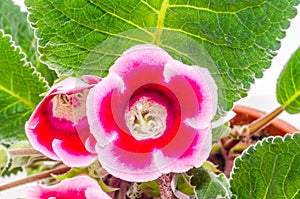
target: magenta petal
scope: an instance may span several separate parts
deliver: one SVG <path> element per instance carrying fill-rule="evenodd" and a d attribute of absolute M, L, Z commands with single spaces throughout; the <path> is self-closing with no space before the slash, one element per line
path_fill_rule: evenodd
<path fill-rule="evenodd" d="M 114 91 L 118 92 L 122 92 L 124 89 L 124 84 L 122 80 L 119 76 L 115 75 L 110 75 L 104 79 L 99 83 L 92 89 L 91 89 L 89 94 L 87 98 L 87 114 L 88 120 L 90 127 L 91 132 L 97 141 L 99 146 L 104 146 L 108 144 L 116 138 L 116 134 L 113 130 L 111 126 L 115 126 L 114 122 L 114 118 L 111 118 L 111 109 L 112 103 L 111 105 L 110 97 Z M 106 122 L 104 126 L 103 121 L 107 121 Z"/>
<path fill-rule="evenodd" d="M 70 147 L 69 148 L 67 143 L 66 145 L 63 140 L 54 139 L 52 144 L 53 148 L 54 151 L 61 161 L 62 160 L 67 166 L 74 167 L 82 167 L 90 164 L 94 162 L 96 158 L 96 155 L 89 152 L 81 145 L 77 145 L 76 150 L 76 151 Z"/>
<path fill-rule="evenodd" d="M 187 99 L 196 98 L 198 102 L 197 115 L 192 116 L 188 116 L 185 120 L 186 123 L 196 129 L 200 129 L 207 128 L 214 116 L 216 112 L 217 108 L 217 88 L 215 83 L 208 70 L 204 68 L 200 68 L 199 66 L 188 66 L 176 60 L 172 60 L 166 64 L 164 72 L 165 81 L 172 85 L 176 83 L 172 80 L 177 78 L 184 79 L 189 83 L 191 88 L 192 88 L 193 92 L 180 92 L 176 93 L 179 99 Z M 187 107 L 186 103 L 182 107 Z"/>
<path fill-rule="evenodd" d="M 92 153 L 96 153 L 95 147 L 96 147 L 97 142 L 95 138 L 93 137 L 95 136 L 91 136 L 89 137 L 88 137 L 85 143 L 85 147 L 88 151 Z"/>
<path fill-rule="evenodd" d="M 158 46 L 150 45 L 138 45 L 124 52 L 110 69 L 109 75 L 96 85 L 90 92 L 87 99 L 87 115 L 91 130 L 97 142 L 95 146 L 101 164 L 108 172 L 116 177 L 129 181 L 142 182 L 156 179 L 164 173 L 175 172 L 184 172 L 194 167 L 199 167 L 207 159 L 211 146 L 211 121 L 216 113 L 217 103 L 217 88 L 213 79 L 207 69 L 203 69 L 197 66 L 188 66 L 178 61 L 173 60 L 171 56 Z M 94 147 L 93 142 L 88 140 L 85 144 Z"/>
<path fill-rule="evenodd" d="M 29 190 L 27 194 L 29 199 L 47 199 L 51 198 L 62 199 L 72 198 L 81 199 L 108 199 L 112 198 L 108 196 L 100 187 L 96 180 L 93 179 L 87 176 L 79 176 L 72 178 L 63 180 L 58 184 L 50 186 L 39 185 L 39 184 L 34 186 Z"/>
<path fill-rule="evenodd" d="M 211 130 L 209 128 L 202 130 L 195 130 L 183 125 L 180 130 L 181 134 L 176 137 L 169 145 L 154 154 L 155 159 L 155 163 L 162 173 L 179 172 L 177 173 L 185 172 L 194 167 L 200 167 L 203 163 L 208 157 L 211 149 L 212 141 Z"/>
<path fill-rule="evenodd" d="M 97 150 L 102 165 L 108 172 L 117 177 L 127 181 L 137 182 L 141 182 L 150 181 L 158 178 L 161 174 L 155 165 L 153 161 L 153 157 L 152 153 L 133 153 L 126 151 L 114 146 L 114 145 L 110 144 L 110 145 L 103 147 L 105 148 L 96 147 L 96 152 Z"/>
<path fill-rule="evenodd" d="M 97 76 L 89 75 L 83 75 L 81 78 L 86 82 L 89 84 L 96 84 L 102 80 L 103 79 Z"/>
<path fill-rule="evenodd" d="M 161 48 L 155 45 L 149 44 L 143 44 L 141 45 L 137 45 L 125 51 L 121 56 L 110 69 L 108 72 L 117 74 L 122 77 L 136 68 L 142 66 L 163 66 L 169 61 L 173 59 L 168 53 Z"/>
<path fill-rule="evenodd" d="M 33 147 L 50 158 L 56 160 L 61 160 L 71 167 L 74 161 L 75 166 L 88 166 L 86 164 L 93 162 L 91 159 L 96 159 L 95 155 L 87 151 L 84 146 L 85 140 L 92 136 L 89 131 L 85 110 L 85 98 L 82 97 L 87 94 L 88 90 L 94 85 L 89 85 L 77 78 L 69 77 L 52 87 L 49 92 L 37 107 L 26 124 L 25 127 L 26 134 Z M 60 104 L 61 107 L 68 107 L 67 111 L 64 110 L 59 112 L 55 112 Z M 80 156 L 84 156 L 84 160 L 80 161 Z M 65 93 L 69 97 L 62 98 Z M 80 107 L 82 111 L 76 111 L 78 107 Z M 59 144 L 56 140 L 62 141 Z"/>
<path fill-rule="evenodd" d="M 49 95 L 60 94 L 71 94 L 79 92 L 85 89 L 87 89 L 93 87 L 93 85 L 90 85 L 84 82 L 77 78 L 71 77 L 69 77 L 56 84 L 52 87 L 51 88 L 48 93 L 47 96 Z"/>
<path fill-rule="evenodd" d="M 39 135 L 35 132 L 36 127 L 38 124 L 38 120 L 33 118 L 30 120 L 25 124 L 26 134 L 30 142 L 33 147 L 34 148 L 39 151 L 46 155 L 48 157 L 54 160 L 59 160 L 58 156 L 55 153 L 52 149 L 51 142 L 52 141 L 44 141 L 41 145 L 41 139 Z M 42 129 L 46 129 L 51 127 L 46 127 Z M 49 140 L 53 140 L 51 136 Z"/>

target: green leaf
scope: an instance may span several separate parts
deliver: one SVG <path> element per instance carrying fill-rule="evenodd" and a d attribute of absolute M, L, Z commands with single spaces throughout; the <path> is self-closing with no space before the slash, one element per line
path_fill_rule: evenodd
<path fill-rule="evenodd" d="M 1 176 L 6 167 L 8 167 L 10 158 L 10 156 L 7 150 L 7 148 L 1 145 L 0 146 L 0 174 Z"/>
<path fill-rule="evenodd" d="M 160 195 L 160 191 L 159 187 L 158 180 L 152 180 L 154 181 L 143 182 L 141 185 L 142 192 L 147 194 L 150 195 L 157 197 L 161 196 Z"/>
<path fill-rule="evenodd" d="M 27 13 L 20 11 L 20 7 L 13 4 L 13 0 L 0 0 L 0 29 L 4 30 L 6 34 L 10 34 L 12 36 L 13 40 L 17 45 L 21 47 L 22 51 L 27 55 L 27 61 L 31 62 L 49 83 L 51 86 L 53 82 L 57 77 L 55 71 L 51 70 L 45 65 L 41 63 L 38 57 L 37 48 L 37 42 L 34 36 L 34 30 L 30 26 L 29 22 L 27 20 Z"/>
<path fill-rule="evenodd" d="M 235 0 L 229 1 L 217 0 L 212 2 L 208 0 L 197 1 L 181 0 L 133 0 L 129 1 L 117 0 L 80 0 L 76 1 L 64 0 L 26 0 L 25 2 L 30 12 L 29 19 L 32 25 L 36 30 L 36 35 L 39 40 L 39 52 L 41 52 L 41 59 L 60 73 L 92 74 L 96 75 L 105 74 L 114 61 L 126 49 L 134 45 L 142 43 L 154 43 L 165 49 L 175 58 L 189 64 L 196 64 L 210 69 L 216 79 L 219 89 L 219 113 L 230 110 L 234 102 L 245 96 L 255 78 L 263 77 L 263 71 L 269 67 L 272 58 L 280 46 L 279 40 L 285 36 L 284 29 L 289 28 L 289 20 L 297 14 L 294 6 L 298 4 L 300 0 L 271 0 L 245 1 Z"/>
<path fill-rule="evenodd" d="M 280 137 L 272 137 L 265 139 L 243 152 L 242 157 L 235 159 L 235 165 L 230 183 L 232 192 L 236 194 L 240 198 L 266 199 L 281 198 L 300 198 L 300 172 L 299 168 L 300 162 L 300 134 L 297 133 L 293 135 L 286 135 L 284 138 Z"/>
<path fill-rule="evenodd" d="M 176 174 L 178 175 L 177 180 L 176 190 L 174 191 L 178 191 L 177 190 L 187 195 L 191 195 L 190 196 L 194 195 L 194 188 L 190 183 L 191 179 L 192 178 L 185 173 L 181 173 L 183 174 Z"/>
<path fill-rule="evenodd" d="M 218 173 L 222 172 L 217 168 L 218 166 L 213 163 L 209 161 L 205 161 L 202 165 L 203 168 L 209 172 Z"/>
<path fill-rule="evenodd" d="M 76 176 L 84 174 L 88 174 L 88 169 L 86 168 L 80 168 L 74 167 L 67 172 L 63 174 L 59 175 L 53 175 L 53 177 L 60 181 L 64 180 L 65 179 L 72 178 Z"/>
<path fill-rule="evenodd" d="M 231 194 L 228 187 L 228 182 L 225 181 L 226 177 L 221 174 L 217 176 L 213 173 L 208 171 L 203 168 L 196 168 L 189 171 L 189 174 L 192 175 L 191 184 L 196 187 L 195 188 L 195 193 L 198 199 L 203 199 L 222 198 L 226 198 L 230 199 L 231 198 Z"/>
<path fill-rule="evenodd" d="M 18 172 L 23 171 L 23 166 L 27 165 L 27 164 L 30 159 L 30 157 L 26 156 L 18 156 L 10 155 L 9 152 L 10 150 L 26 148 L 30 147 L 30 146 L 29 142 L 25 141 L 19 141 L 21 142 L 17 142 L 11 145 L 6 149 L 7 157 L 7 163 L 5 167 L 4 166 L 1 172 L 1 176 L 9 176 L 13 174 L 17 174 Z M 0 156 L 1 157 L 2 157 L 2 153 Z M 0 167 L 2 166 L 1 164 Z M 1 148 L 1 144 L 0 147 Z M 1 149 L 0 150 L 1 152 Z"/>
<path fill-rule="evenodd" d="M 34 32 L 27 21 L 27 13 L 21 12 L 19 7 L 15 5 L 14 5 L 12 0 L 1 0 L 0 3 L 0 29 L 4 30 L 6 34 L 10 34 L 12 37 L 15 43 L 21 47 L 23 52 L 27 54 L 29 56 L 28 61 L 30 61 L 34 64 L 37 59 L 36 52 L 36 43 L 34 37 Z"/>
<path fill-rule="evenodd" d="M 0 106 L 0 140 L 22 140 L 26 139 L 24 128 L 25 123 L 37 105 L 41 100 L 40 94 L 46 91 L 47 87 L 47 83 L 45 81 L 28 62 L 24 61 L 25 54 L 21 52 L 20 48 L 15 46 L 11 39 L 11 37 L 6 35 L 0 30 Z"/>
<path fill-rule="evenodd" d="M 228 136 L 230 133 L 230 129 L 228 125 L 229 125 L 228 122 L 216 128 L 213 128 L 212 131 L 212 138 L 214 141 L 218 141 L 222 138 Z"/>
<path fill-rule="evenodd" d="M 285 110 L 291 114 L 295 114 L 300 113 L 300 48 L 298 48 L 298 49 L 292 56 L 288 62 L 283 69 L 279 77 L 277 84 L 277 91 L 276 93 L 278 102 L 283 105 Z"/>

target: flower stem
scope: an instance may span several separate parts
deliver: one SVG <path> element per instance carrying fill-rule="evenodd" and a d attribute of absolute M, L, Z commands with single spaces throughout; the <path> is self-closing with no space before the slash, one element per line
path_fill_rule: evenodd
<path fill-rule="evenodd" d="M 279 107 L 270 113 L 265 115 L 262 117 L 253 122 L 249 125 L 249 135 L 252 135 L 262 129 L 270 124 L 277 116 L 283 112 L 284 108 L 285 107 L 281 106 Z"/>
<path fill-rule="evenodd" d="M 9 154 L 12 156 L 28 156 L 39 155 L 43 155 L 43 154 L 36 150 L 32 148 L 24 148 L 22 149 L 15 149 L 9 150 Z"/>
<path fill-rule="evenodd" d="M 285 107 L 281 106 L 279 107 L 270 113 L 265 115 L 258 119 L 254 121 L 250 124 L 248 126 L 249 131 L 248 132 L 249 136 L 250 136 L 267 126 L 281 113 L 283 112 L 284 108 Z M 241 141 L 243 137 L 244 138 L 245 135 L 241 135 L 240 138 L 241 139 L 232 139 L 225 143 L 223 147 L 224 147 L 224 149 L 228 151 Z"/>
<path fill-rule="evenodd" d="M 158 178 L 158 182 L 159 186 L 161 199 L 176 199 L 176 198 L 172 190 L 171 185 L 172 177 L 172 173 L 168 173 L 170 174 L 164 174 Z"/>
<path fill-rule="evenodd" d="M 2 191 L 18 186 L 23 185 L 28 183 L 33 182 L 44 179 L 51 177 L 53 174 L 56 175 L 62 174 L 68 171 L 70 168 L 64 165 L 62 165 L 54 169 L 45 171 L 22 179 L 0 186 L 0 191 Z"/>
<path fill-rule="evenodd" d="M 233 158 L 229 152 L 224 149 L 222 149 L 222 154 L 225 160 L 225 166 L 224 175 L 228 178 L 230 177 L 230 173 L 232 169 L 233 165 L 234 158 Z"/>

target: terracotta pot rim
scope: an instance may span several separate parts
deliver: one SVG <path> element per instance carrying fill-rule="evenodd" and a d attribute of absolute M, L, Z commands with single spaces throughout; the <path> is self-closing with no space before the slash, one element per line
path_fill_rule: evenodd
<path fill-rule="evenodd" d="M 294 133 L 295 132 L 300 132 L 297 128 L 285 121 L 281 119 L 277 118 L 270 124 L 270 125 L 265 128 L 267 130 L 273 132 L 277 130 L 279 132 L 275 132 L 275 134 L 283 135 L 287 133 L 290 134 Z M 247 115 L 255 120 L 256 119 L 262 116 L 266 113 L 257 109 L 250 107 L 242 105 L 235 105 L 233 109 L 233 110 L 237 115 L 241 114 L 243 115 Z M 237 117 L 236 115 L 235 119 Z"/>

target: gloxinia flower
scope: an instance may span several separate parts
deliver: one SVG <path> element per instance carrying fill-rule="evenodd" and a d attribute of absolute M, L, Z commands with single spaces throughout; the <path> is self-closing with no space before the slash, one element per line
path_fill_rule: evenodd
<path fill-rule="evenodd" d="M 80 199 L 111 199 L 100 187 L 96 180 L 93 179 L 87 176 L 77 176 L 77 177 L 66 179 L 55 185 L 49 186 L 40 185 L 40 184 L 35 185 L 30 189 L 29 190 L 27 194 L 29 199 L 52 199 L 50 198 L 61 199 L 73 198 Z"/>
<path fill-rule="evenodd" d="M 148 44 L 135 46 L 124 52 L 110 69 L 108 76 L 91 89 L 87 99 L 87 115 L 91 132 L 97 141 L 96 150 L 102 166 L 111 174 L 124 180 L 140 182 L 156 179 L 163 173 L 176 172 L 184 172 L 195 166 L 199 168 L 208 156 L 212 145 L 211 122 L 217 109 L 217 87 L 208 70 L 197 66 L 188 66 L 174 59 L 160 47 Z"/>
<path fill-rule="evenodd" d="M 86 98 L 90 89 L 101 79 L 93 76 L 84 76 L 83 78 L 87 83 L 73 77 L 69 77 L 52 87 L 48 93 L 37 107 L 25 125 L 25 130 L 28 138 L 34 148 L 54 160 L 60 160 L 69 166 L 86 166 L 93 162 L 97 158 L 96 154 L 89 151 L 85 148 L 85 142 L 89 142 L 91 146 L 95 142 L 93 137 L 90 133 L 86 115 Z"/>

